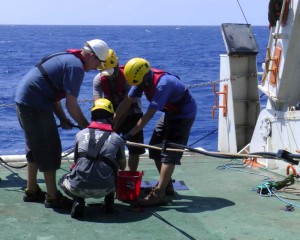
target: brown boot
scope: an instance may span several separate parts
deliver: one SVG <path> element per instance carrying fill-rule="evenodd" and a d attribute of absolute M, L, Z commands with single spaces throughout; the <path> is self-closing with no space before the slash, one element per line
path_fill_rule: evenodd
<path fill-rule="evenodd" d="M 173 185 L 173 182 L 175 182 L 175 180 L 171 178 L 166 188 L 166 192 L 165 190 L 166 195 L 172 196 L 176 193 L 175 192 Z M 152 190 L 152 188 L 145 188 L 146 195 L 147 194 L 149 194 Z M 159 182 L 158 181 L 154 188 L 156 188 L 158 186 Z"/>
<path fill-rule="evenodd" d="M 138 205 L 141 206 L 157 206 L 166 205 L 167 203 L 167 199 L 165 193 L 160 192 L 157 188 L 153 188 L 153 189 L 144 199 L 140 199 L 138 202 Z"/>

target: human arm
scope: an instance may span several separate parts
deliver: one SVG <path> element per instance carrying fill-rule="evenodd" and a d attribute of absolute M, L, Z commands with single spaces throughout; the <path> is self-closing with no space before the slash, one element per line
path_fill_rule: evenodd
<path fill-rule="evenodd" d="M 133 98 L 126 96 L 119 105 L 114 114 L 114 117 L 113 122 L 114 130 L 117 130 L 120 126 L 127 115 L 129 111 L 131 104 L 135 102 L 136 101 L 135 98 Z"/>
<path fill-rule="evenodd" d="M 56 101 L 58 102 L 53 103 L 53 111 L 59 120 L 60 122 L 60 126 L 64 129 L 71 129 L 72 127 L 72 123 L 70 119 L 66 116 L 65 112 L 62 107 L 60 101 Z"/>
<path fill-rule="evenodd" d="M 120 170 L 125 170 L 126 166 L 126 158 L 118 161 L 118 165 Z"/>
<path fill-rule="evenodd" d="M 95 101 L 100 98 L 102 97 L 102 92 L 103 94 L 101 86 L 100 81 L 101 74 L 100 73 L 96 75 L 93 81 L 93 97 L 94 101 Z"/>
<path fill-rule="evenodd" d="M 74 96 L 68 93 L 66 95 L 66 107 L 70 115 L 77 123 L 81 129 L 86 128 L 89 124 L 89 123 L 83 114 L 81 109 L 79 105 L 78 106 L 77 98 Z"/>
<path fill-rule="evenodd" d="M 121 170 L 125 170 L 127 162 L 126 160 L 125 149 L 125 144 L 123 140 L 119 138 L 120 144 L 118 151 L 116 155 L 117 162 L 118 164 L 118 168 Z"/>
<path fill-rule="evenodd" d="M 156 109 L 148 108 L 147 112 L 145 113 L 141 119 L 137 122 L 136 126 L 127 133 L 127 136 L 132 136 L 139 132 L 142 128 L 143 129 L 146 124 L 150 121 L 157 111 Z"/>

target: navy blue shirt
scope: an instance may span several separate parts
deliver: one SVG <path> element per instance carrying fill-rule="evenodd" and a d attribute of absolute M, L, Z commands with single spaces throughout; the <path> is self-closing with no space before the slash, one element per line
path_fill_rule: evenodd
<path fill-rule="evenodd" d="M 148 108 L 162 111 L 167 103 L 175 103 L 181 99 L 184 95 L 186 87 L 185 87 L 184 83 L 175 76 L 170 74 L 165 74 L 160 78 L 158 83 L 156 87 L 154 95 L 148 107 Z M 184 119 L 191 118 L 195 117 L 197 112 L 196 103 L 193 97 L 191 97 L 191 100 L 180 107 L 180 112 L 181 113 L 177 114 L 167 111 L 165 115 L 171 119 Z M 141 98 L 143 91 L 142 86 L 133 86 L 130 90 L 128 94 L 129 97 L 137 98 Z"/>
<path fill-rule="evenodd" d="M 32 68 L 27 74 L 23 77 L 18 85 L 15 98 L 16 103 L 22 104 L 28 106 L 43 110 L 49 110 L 52 108 L 52 104 L 53 100 L 57 94 L 61 91 L 68 93 L 76 97 L 78 97 L 80 91 L 80 87 L 82 83 L 84 75 L 84 71 L 83 66 L 81 60 L 72 54 L 65 54 L 57 56 L 51 58 L 42 64 L 43 67 L 57 90 L 58 91 L 54 91 L 48 84 L 37 67 Z"/>

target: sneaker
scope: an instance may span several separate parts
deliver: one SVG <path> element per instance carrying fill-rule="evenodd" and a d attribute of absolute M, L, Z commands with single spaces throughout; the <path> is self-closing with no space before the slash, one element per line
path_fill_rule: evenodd
<path fill-rule="evenodd" d="M 157 206 L 166 205 L 167 203 L 167 199 L 165 194 L 163 193 L 159 193 L 159 190 L 157 188 L 153 188 L 153 189 L 144 199 L 140 199 L 138 202 L 138 205 L 141 206 Z"/>
<path fill-rule="evenodd" d="M 73 201 L 70 199 L 62 195 L 63 194 L 59 191 L 57 191 L 57 197 L 54 199 L 50 199 L 46 197 L 44 204 L 46 208 L 58 208 L 71 209 L 73 204 Z"/>
<path fill-rule="evenodd" d="M 71 213 L 71 217 L 74 218 L 82 218 L 84 216 L 85 202 L 83 198 L 78 198 L 74 200 L 72 206 Z"/>
<path fill-rule="evenodd" d="M 165 190 L 166 195 L 174 195 L 175 193 L 173 185 L 174 184 L 172 183 L 176 181 L 173 179 L 171 179 L 168 184 L 166 188 L 166 192 Z"/>
<path fill-rule="evenodd" d="M 111 193 L 105 196 L 104 200 L 103 211 L 105 213 L 113 213 L 114 209 L 114 192 Z"/>
<path fill-rule="evenodd" d="M 46 192 L 42 191 L 39 186 L 37 186 L 37 190 L 34 192 L 32 192 L 27 189 L 25 189 L 25 192 L 23 196 L 23 201 L 26 202 L 44 202 L 46 197 Z"/>

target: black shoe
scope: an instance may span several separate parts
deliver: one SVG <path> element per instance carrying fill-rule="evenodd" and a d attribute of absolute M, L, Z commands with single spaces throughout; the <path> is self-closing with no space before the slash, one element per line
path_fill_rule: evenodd
<path fill-rule="evenodd" d="M 104 213 L 113 213 L 114 211 L 114 192 L 111 193 L 105 196 L 103 209 Z"/>
<path fill-rule="evenodd" d="M 26 189 L 24 194 L 23 197 L 23 201 L 26 202 L 38 202 L 40 203 L 45 201 L 46 196 L 46 192 L 42 191 L 39 186 L 37 186 L 37 190 L 35 192 L 31 192 L 27 189 Z"/>
<path fill-rule="evenodd" d="M 71 209 L 72 207 L 73 201 L 70 199 L 62 195 L 63 194 L 59 191 L 57 191 L 57 197 L 55 199 L 51 199 L 47 198 L 45 199 L 44 204 L 46 208 L 50 208 Z"/>
<path fill-rule="evenodd" d="M 73 203 L 71 213 L 71 217 L 74 218 L 82 218 L 84 216 L 85 202 L 83 198 L 78 198 L 73 201 Z"/>

